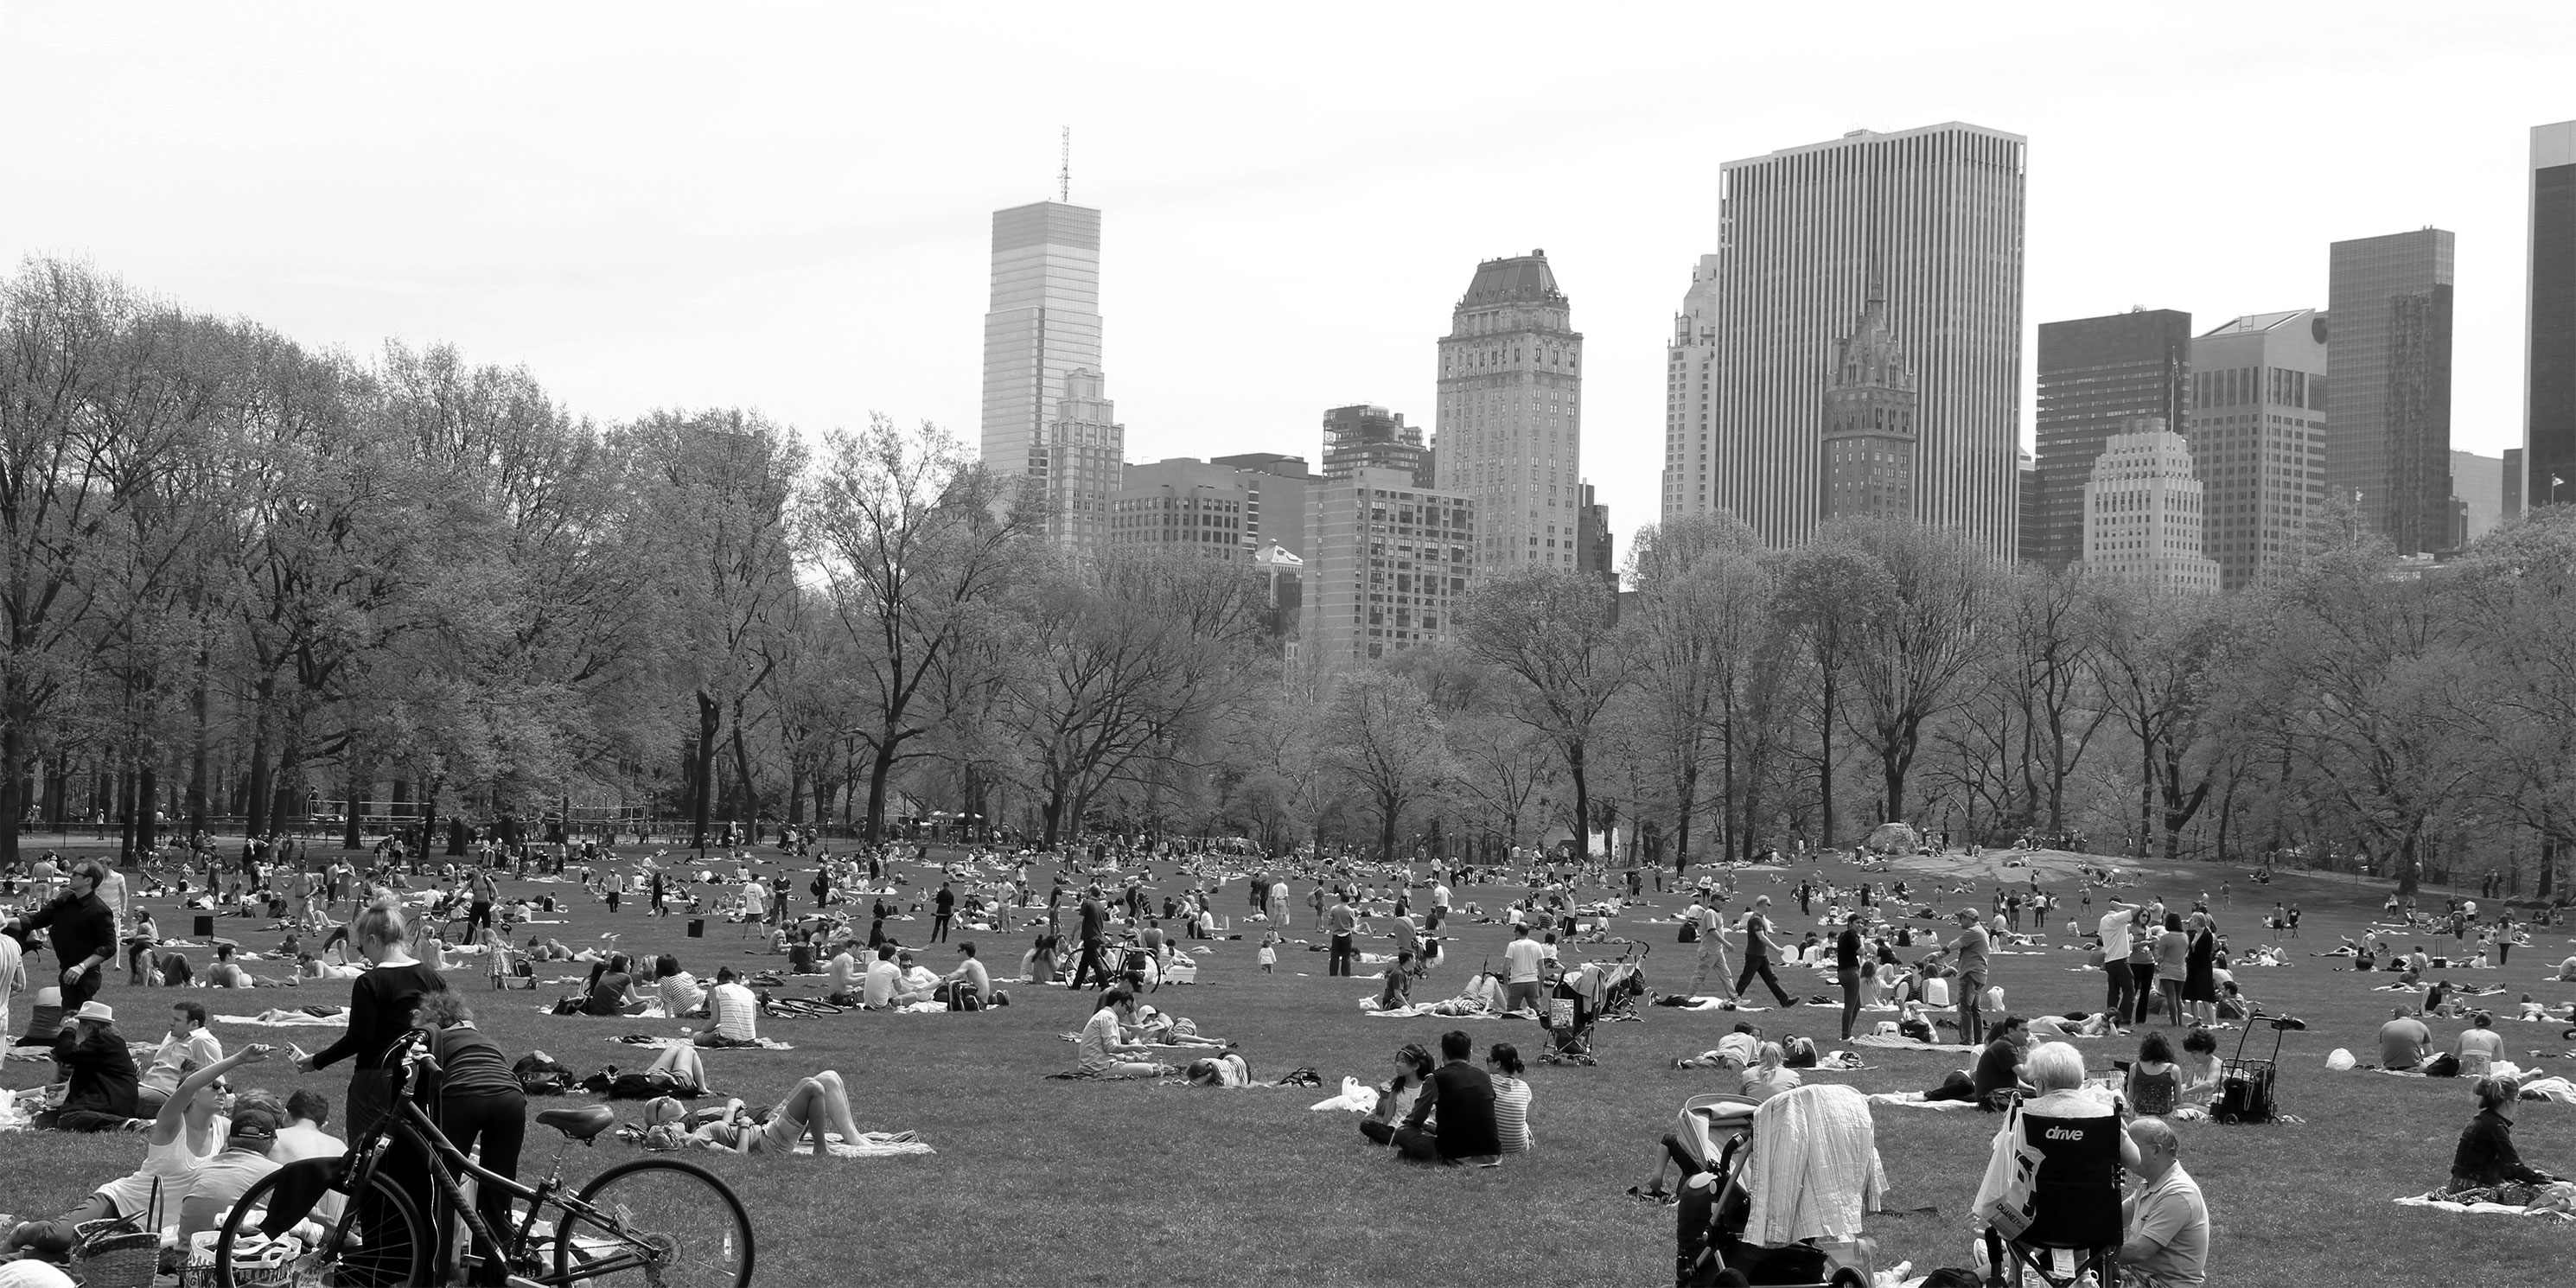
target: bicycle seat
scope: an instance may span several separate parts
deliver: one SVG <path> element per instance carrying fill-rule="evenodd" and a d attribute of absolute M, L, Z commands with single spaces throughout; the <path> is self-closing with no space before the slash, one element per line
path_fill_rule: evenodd
<path fill-rule="evenodd" d="M 615 1112 L 602 1104 L 573 1109 L 551 1109 L 538 1112 L 533 1120 L 540 1125 L 554 1128 L 572 1139 L 588 1142 L 617 1122 Z"/>

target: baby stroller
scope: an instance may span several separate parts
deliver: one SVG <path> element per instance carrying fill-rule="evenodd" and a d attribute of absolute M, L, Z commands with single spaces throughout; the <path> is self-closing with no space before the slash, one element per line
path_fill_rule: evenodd
<path fill-rule="evenodd" d="M 1543 1063 L 1597 1066 L 1592 1043 L 1592 1031 L 1598 1016 L 1596 1008 L 1603 972 L 1569 970 L 1560 976 L 1539 1019 L 1550 1040 L 1538 1057 Z"/>
<path fill-rule="evenodd" d="M 1643 978 L 1642 963 L 1623 960 L 1603 966 L 1597 1019 L 1604 1021 L 1642 1021 L 1641 1007 L 1650 1002 L 1652 996 Z"/>
<path fill-rule="evenodd" d="M 1759 1103 L 1743 1095 L 1713 1094 L 1691 1097 L 1680 1110 L 1678 1130 L 1664 1139 L 1664 1147 L 1685 1172 L 1676 1207 L 1676 1284 L 1683 1288 L 1709 1284 L 1729 1268 L 1743 1273 L 1751 1284 L 1787 1288 L 1864 1288 L 1871 1282 L 1867 1240 L 1821 1248 L 1810 1241 L 1767 1247 L 1746 1241 L 1753 1199 L 1744 1174 L 1755 1136 Z M 1848 1088 L 1818 1087 L 1817 1091 L 1848 1092 Z"/>

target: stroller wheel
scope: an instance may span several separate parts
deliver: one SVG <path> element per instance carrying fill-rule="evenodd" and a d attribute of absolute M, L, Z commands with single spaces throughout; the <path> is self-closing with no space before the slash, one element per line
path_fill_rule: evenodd
<path fill-rule="evenodd" d="M 2220 1114 L 2216 1120 L 2226 1125 L 2237 1125 L 2243 1120 L 2233 1112 Z"/>

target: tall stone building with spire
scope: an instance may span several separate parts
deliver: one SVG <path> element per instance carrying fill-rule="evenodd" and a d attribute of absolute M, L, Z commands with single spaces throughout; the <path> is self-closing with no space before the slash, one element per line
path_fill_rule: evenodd
<path fill-rule="evenodd" d="M 1481 263 L 1453 312 L 1452 331 L 1438 341 L 1439 374 L 1434 453 L 1438 491 L 1473 499 L 1476 528 L 1475 566 L 1482 573 L 1531 566 L 1577 568 L 1582 510 L 1580 467 L 1581 335 L 1570 329 L 1570 303 L 1558 287 L 1542 250 Z"/>
<path fill-rule="evenodd" d="M 1911 518 L 1913 514 L 1917 395 L 1915 377 L 1889 327 L 1884 285 L 1874 271 L 1860 320 L 1853 333 L 1838 343 L 1824 401 L 1822 442 L 1820 519 L 1827 521 L 1847 517 Z"/>

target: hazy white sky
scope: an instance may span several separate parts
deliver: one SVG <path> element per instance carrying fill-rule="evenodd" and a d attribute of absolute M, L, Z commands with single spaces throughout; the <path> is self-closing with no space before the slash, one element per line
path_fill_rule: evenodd
<path fill-rule="evenodd" d="M 0 256 L 73 255 L 200 309 L 251 316 L 307 342 L 366 350 L 387 337 L 454 342 L 474 360 L 524 364 L 576 410 L 607 421 L 657 406 L 752 405 L 811 431 L 885 412 L 976 437 L 990 211 L 1054 193 L 1058 126 L 1074 127 L 1073 200 L 1104 209 L 1105 369 L 1135 460 L 1265 449 L 1316 456 L 1323 408 L 1372 401 L 1432 421 L 1435 342 L 1478 259 L 1546 248 L 1587 340 L 1583 459 L 1622 536 L 1655 517 L 1665 339 L 1696 256 L 1714 248 L 1721 161 L 1841 135 L 1963 119 L 2030 138 L 2028 323 L 2150 306 L 2189 309 L 2203 330 L 2239 313 L 2324 304 L 2328 241 L 2434 225 L 2458 232 L 2456 446 L 2492 453 L 2520 440 L 2526 129 L 2576 116 L 2576 24 L 2562 3 L 2120 6 L 1301 4 L 1267 20 L 1215 5 L 69 5 L 0 0 Z"/>

